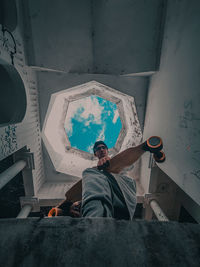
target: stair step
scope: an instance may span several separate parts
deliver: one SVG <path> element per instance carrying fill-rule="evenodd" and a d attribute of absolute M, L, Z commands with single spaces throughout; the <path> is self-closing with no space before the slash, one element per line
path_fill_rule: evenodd
<path fill-rule="evenodd" d="M 108 266 L 175 266 L 200 266 L 200 225 L 196 224 L 169 222 L 163 222 L 153 221 L 149 222 L 141 220 L 134 221 L 116 220 L 108 218 L 80 218 L 76 219 L 69 217 L 56 217 L 52 218 L 0 219 L 0 236 L 1 266 L 26 266 L 33 267 L 46 266 L 50 267 L 61 266 L 93 266 L 97 267 Z"/>

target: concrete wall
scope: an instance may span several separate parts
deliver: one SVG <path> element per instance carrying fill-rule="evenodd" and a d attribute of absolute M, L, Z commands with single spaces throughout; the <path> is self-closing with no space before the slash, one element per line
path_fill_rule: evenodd
<path fill-rule="evenodd" d="M 43 165 L 41 145 L 39 116 L 38 103 L 37 83 L 35 74 L 26 64 L 26 57 L 22 35 L 21 11 L 19 1 L 5 1 L 7 6 L 6 10 L 3 10 L 5 19 L 9 24 L 5 25 L 11 31 L 16 44 L 16 54 L 14 54 L 13 65 L 12 64 L 10 53 L 14 51 L 14 42 L 9 33 L 8 32 L 2 33 L 2 25 L 0 25 L 0 63 L 5 62 L 10 65 L 21 78 L 25 88 L 25 97 L 27 102 L 25 113 L 25 115 L 19 123 L 14 123 L 19 121 L 15 120 L 0 126 L 0 161 L 11 155 L 13 155 L 21 149 L 26 147 L 32 153 L 34 153 L 35 169 L 30 171 L 29 177 L 24 176 L 24 184 L 29 183 L 31 190 L 25 190 L 33 195 L 34 194 L 33 189 L 36 192 L 43 182 L 44 175 L 43 170 Z M 9 71 L 13 82 L 11 87 L 9 84 L 10 94 L 10 98 L 17 92 L 19 98 L 21 97 L 15 76 L 15 72 Z M 5 103 L 7 96 L 4 90 L 1 90 L 1 98 Z M 18 107 L 18 111 L 20 111 L 20 104 L 22 104 L 20 98 L 17 102 Z M 3 78 L 0 77 L 1 85 L 3 87 Z M 13 18 L 16 23 L 15 28 L 13 25 Z M 33 188 L 31 179 L 33 179 L 34 188 Z M 10 13 L 8 11 L 9 7 L 12 9 Z M 5 75 L 1 71 L 0 76 Z M 13 14 L 14 10 L 17 12 Z M 13 3 L 15 7 L 12 7 Z M 22 95 L 22 101 L 24 96 Z M 3 114 L 0 114 L 2 118 Z M 16 103 L 16 96 L 15 101 Z"/>
<path fill-rule="evenodd" d="M 23 1 L 25 32 L 25 37 L 30 65 L 60 70 L 71 73 L 93 73 L 120 74 L 151 71 L 156 70 L 160 54 L 160 46 L 162 38 L 162 28 L 165 10 L 165 0 L 153 0 L 149 1 L 141 0 L 136 0 L 132 1 L 126 0 L 92 1 L 94 0 L 62 0 L 56 1 L 40 0 L 30 1 Z"/>
<path fill-rule="evenodd" d="M 0 236 L 1 266 L 12 267 L 25 267 L 46 266 L 53 267 L 57 266 L 78 267 L 76 266 L 88 267 L 117 266 L 115 267 L 134 266 L 146 266 L 150 267 L 161 266 L 200 266 L 200 260 L 199 254 L 200 246 L 200 226 L 196 224 L 180 224 L 173 222 L 167 223 L 138 221 L 134 222 L 122 220 L 118 221 L 106 218 L 91 218 L 73 219 L 69 217 L 59 217 L 43 219 L 38 218 L 18 219 L 2 219 L 0 222 Z"/>
<path fill-rule="evenodd" d="M 149 189 L 149 193 L 153 195 L 153 197 L 159 204 L 165 214 L 170 221 L 179 221 L 180 210 L 181 206 L 181 198 L 178 193 L 179 193 L 180 189 L 173 181 L 173 180 L 168 177 L 159 167 L 156 166 L 151 169 L 151 175 Z M 151 210 L 152 214 L 152 217 L 147 219 L 152 219 L 153 215 L 155 217 L 153 212 L 151 208 L 147 205 L 146 204 L 146 208 Z"/>
<path fill-rule="evenodd" d="M 160 42 L 162 39 L 162 26 L 165 10 L 165 1 L 161 0 L 153 0 L 149 1 L 141 0 L 135 0 L 131 1 L 127 0 L 104 0 L 102 1 L 93 1 L 93 14 L 94 46 L 94 69 L 95 73 L 99 73 L 122 74 L 144 72 L 157 70 L 157 64 L 159 60 L 160 53 Z"/>
<path fill-rule="evenodd" d="M 200 2 L 195 0 L 191 1 L 184 0 L 180 1 L 175 1 L 169 0 L 168 5 L 161 59 L 160 70 L 151 80 L 149 91 L 144 131 L 144 138 L 154 135 L 160 135 L 163 139 L 166 156 L 166 161 L 158 166 L 195 201 L 200 205 L 200 196 L 199 192 L 200 184 L 200 89 L 199 91 L 200 77 L 199 73 L 200 67 L 200 55 L 199 51 L 200 43 Z M 146 174 L 144 168 L 143 170 L 143 178 Z"/>
<path fill-rule="evenodd" d="M 75 182 L 73 181 L 79 180 L 79 178 L 75 176 L 69 175 L 56 171 L 54 166 L 53 165 L 53 164 L 47 150 L 44 144 L 43 144 L 42 148 L 43 152 L 43 159 L 45 163 L 45 176 L 49 182 L 50 181 L 55 182 L 55 176 L 56 178 L 56 182 L 62 182 L 62 181 L 66 182 L 70 184 L 70 182 Z M 64 196 L 65 192 L 63 195 Z"/>
<path fill-rule="evenodd" d="M 178 197 L 180 201 L 180 203 L 187 211 L 196 221 L 197 222 L 200 224 L 200 206 L 188 195 L 182 190 L 179 190 L 177 198 Z"/>
<path fill-rule="evenodd" d="M 33 65 L 70 72 L 90 72 L 93 65 L 91 23 L 91 9 L 90 0 L 67 0 L 52 1 L 46 0 L 41 1 L 39 0 L 34 1 L 30 0 L 28 1 L 23 1 L 24 5 L 24 22 L 25 24 L 29 23 L 29 27 L 26 25 L 27 30 L 26 35 L 29 57 L 28 65 Z M 27 14 L 29 11 L 29 17 Z"/>

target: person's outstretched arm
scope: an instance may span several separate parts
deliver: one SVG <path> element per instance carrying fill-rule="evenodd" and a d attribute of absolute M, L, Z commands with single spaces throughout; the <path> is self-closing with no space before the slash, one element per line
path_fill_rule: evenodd
<path fill-rule="evenodd" d="M 124 169 L 124 168 L 129 166 L 136 162 L 145 151 L 143 148 L 145 143 L 139 145 L 138 146 L 129 148 L 121 152 L 109 160 L 110 166 L 104 169 L 107 171 L 113 173 L 118 173 Z M 72 200 L 70 201 L 75 201 L 80 200 L 82 189 L 82 180 L 79 180 L 75 185 L 66 192 L 66 198 Z M 99 164 L 102 165 L 106 162 L 106 158 L 104 163 L 103 161 Z"/>

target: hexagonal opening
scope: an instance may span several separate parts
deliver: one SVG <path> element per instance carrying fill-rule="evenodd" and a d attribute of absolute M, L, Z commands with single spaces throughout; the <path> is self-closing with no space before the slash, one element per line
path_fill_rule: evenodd
<path fill-rule="evenodd" d="M 64 123 L 64 128 L 68 139 L 72 147 L 86 152 L 93 153 L 92 149 L 95 141 L 99 140 L 103 140 L 107 144 L 108 148 L 113 148 L 115 145 L 122 127 L 122 125 L 119 114 L 118 109 L 116 104 L 110 101 L 96 95 L 90 95 L 90 96 L 75 100 L 69 103 L 66 116 Z"/>

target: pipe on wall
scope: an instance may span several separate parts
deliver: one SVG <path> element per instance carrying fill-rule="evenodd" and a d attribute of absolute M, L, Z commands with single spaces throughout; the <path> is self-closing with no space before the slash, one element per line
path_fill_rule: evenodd
<path fill-rule="evenodd" d="M 26 218 L 27 218 L 32 209 L 32 206 L 27 204 L 28 205 L 23 206 L 23 207 L 16 218 L 21 218 L 19 219 Z"/>
<path fill-rule="evenodd" d="M 157 201 L 153 199 L 153 200 L 150 201 L 150 205 L 155 215 L 159 221 L 169 221 L 169 220 L 162 210 Z"/>
<path fill-rule="evenodd" d="M 0 189 L 2 188 L 12 179 L 21 171 L 25 168 L 26 164 L 26 161 L 22 160 L 19 160 L 6 170 L 0 174 Z"/>

